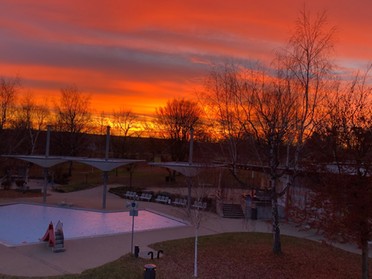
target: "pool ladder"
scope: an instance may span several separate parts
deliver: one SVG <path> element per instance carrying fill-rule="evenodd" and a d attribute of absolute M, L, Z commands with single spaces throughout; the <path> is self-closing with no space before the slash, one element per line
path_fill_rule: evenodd
<path fill-rule="evenodd" d="M 57 253 L 58 252 L 63 252 L 65 251 L 64 244 L 64 235 L 62 230 L 56 230 L 55 233 L 55 244 L 53 250 L 53 252 Z"/>

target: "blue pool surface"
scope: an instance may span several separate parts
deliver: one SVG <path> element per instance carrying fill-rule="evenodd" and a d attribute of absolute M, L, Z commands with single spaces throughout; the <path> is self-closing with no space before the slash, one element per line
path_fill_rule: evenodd
<path fill-rule="evenodd" d="M 132 232 L 132 218 L 128 212 L 105 212 L 47 206 L 27 204 L 13 204 L 11 205 L 0 206 L 0 243 L 7 246 L 14 246 L 26 244 L 38 243 L 40 238 L 44 235 L 49 223 L 53 221 L 54 227 L 59 220 L 63 223 L 63 227 L 65 239 L 69 239 L 109 235 Z M 134 231 L 142 231 L 183 226 L 187 225 L 180 221 L 173 219 L 151 212 L 144 210 L 139 210 L 138 216 L 134 217 Z"/>

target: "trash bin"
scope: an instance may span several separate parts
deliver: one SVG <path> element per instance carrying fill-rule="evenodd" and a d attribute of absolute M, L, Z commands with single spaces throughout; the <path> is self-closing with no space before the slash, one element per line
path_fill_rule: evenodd
<path fill-rule="evenodd" d="M 251 208 L 251 219 L 253 220 L 257 220 L 257 208 Z"/>
<path fill-rule="evenodd" d="M 155 279 L 156 277 L 156 265 L 152 264 L 146 264 L 144 267 L 144 279 Z"/>

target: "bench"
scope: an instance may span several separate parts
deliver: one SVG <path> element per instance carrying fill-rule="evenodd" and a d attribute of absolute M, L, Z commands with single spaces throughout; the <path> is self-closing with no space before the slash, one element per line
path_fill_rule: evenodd
<path fill-rule="evenodd" d="M 192 206 L 193 208 L 198 209 L 206 209 L 207 207 L 207 203 L 205 202 L 199 201 L 195 201 L 193 205 Z"/>
<path fill-rule="evenodd" d="M 174 202 L 173 200 L 173 205 L 178 206 L 186 206 L 187 204 L 187 199 L 176 198 Z"/>
<path fill-rule="evenodd" d="M 127 191 L 125 195 L 126 198 L 136 200 L 134 199 L 138 199 L 138 196 L 136 192 L 131 191 Z"/>
<path fill-rule="evenodd" d="M 58 204 L 59 206 L 64 207 L 73 207 L 74 206 L 73 203 L 67 202 L 64 200 Z"/>
<path fill-rule="evenodd" d="M 169 204 L 170 202 L 170 198 L 166 196 L 159 195 L 155 200 L 155 201 L 160 203 Z"/>
<path fill-rule="evenodd" d="M 142 193 L 140 197 L 139 195 L 139 199 L 142 200 L 150 201 L 152 197 L 152 194 L 150 193 Z"/>

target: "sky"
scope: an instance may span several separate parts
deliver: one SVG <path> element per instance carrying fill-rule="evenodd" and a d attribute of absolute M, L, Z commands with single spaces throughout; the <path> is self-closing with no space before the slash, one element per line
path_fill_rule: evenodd
<path fill-rule="evenodd" d="M 141 114 L 152 114 L 157 107 L 164 106 L 168 100 L 175 98 L 192 98 L 213 66 L 218 63 L 235 60 L 246 62 L 259 60 L 266 62 L 271 60 L 276 49 L 284 47 L 290 36 L 297 16 L 304 5 L 312 13 L 327 12 L 329 24 L 337 27 L 333 59 L 340 67 L 354 69 L 365 69 L 372 60 L 372 0 L 313 0 L 309 1 L 285 0 L 149 0 L 36 0 L 0 0 L 0 77 L 20 76 L 23 88 L 32 94 L 37 101 L 57 99 L 60 89 L 74 84 L 83 92 L 90 94 L 92 107 L 98 112 L 125 109 Z"/>

